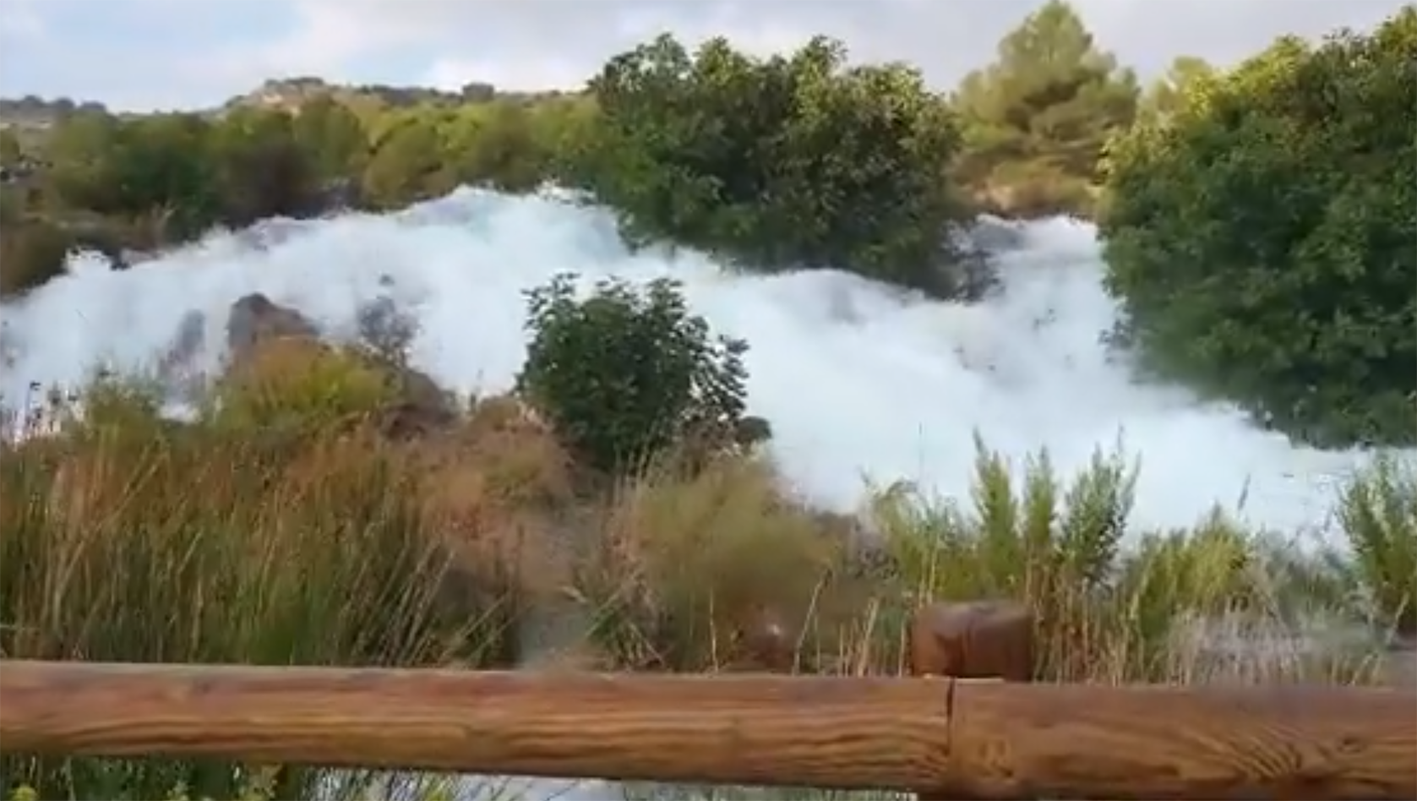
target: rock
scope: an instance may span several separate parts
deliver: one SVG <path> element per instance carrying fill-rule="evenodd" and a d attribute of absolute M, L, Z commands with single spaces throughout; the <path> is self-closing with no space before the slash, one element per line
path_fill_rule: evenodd
<path fill-rule="evenodd" d="M 233 361 L 240 362 L 250 355 L 254 348 L 263 342 L 275 339 L 296 339 L 319 340 L 319 330 L 312 322 L 298 311 L 276 304 L 262 293 L 252 293 L 239 299 L 231 306 L 227 326 L 227 347 Z"/>
<path fill-rule="evenodd" d="M 384 372 L 398 399 L 382 411 L 379 421 L 380 430 L 391 438 L 406 439 L 425 435 L 455 424 L 459 417 L 454 400 L 427 374 L 407 366 L 369 354 L 366 363 Z M 238 367 L 248 360 L 257 347 L 276 340 L 299 340 L 321 348 L 318 327 L 297 310 L 277 304 L 261 293 L 254 293 L 238 299 L 231 308 L 227 326 L 227 343 L 232 365 Z"/>

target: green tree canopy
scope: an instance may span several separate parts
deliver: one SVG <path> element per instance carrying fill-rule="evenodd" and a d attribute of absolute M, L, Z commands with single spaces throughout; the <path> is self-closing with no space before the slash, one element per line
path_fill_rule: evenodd
<path fill-rule="evenodd" d="M 1099 49 L 1074 8 L 1062 0 L 1051 0 L 1000 41 L 995 63 L 964 77 L 953 98 L 965 138 L 959 177 L 1004 211 L 1027 215 L 1050 214 L 1087 208 L 1098 160 L 1108 138 L 1130 125 L 1136 113 L 1139 91 L 1133 71 L 1119 68 L 1114 56 Z M 1000 187 L 1008 187 L 1013 196 L 1000 197 Z"/>
<path fill-rule="evenodd" d="M 1417 63 L 1417 10 L 1409 6 L 1368 36 L 1344 31 L 1317 48 L 1286 38 L 1224 77 L 1192 83 L 1180 106 L 1164 118 L 1140 125 L 1116 143 L 1111 153 L 1107 200 L 1100 230 L 1106 239 L 1107 285 L 1127 313 L 1122 331 L 1155 370 L 1235 400 L 1274 428 L 1323 445 L 1362 442 L 1412 443 L 1417 437 L 1417 183 L 1417 104 L 1414 100 L 1413 65 Z"/>
<path fill-rule="evenodd" d="M 955 295 L 961 282 L 953 256 L 942 243 L 947 226 L 961 217 L 961 207 L 943 176 L 958 147 L 955 127 L 945 103 L 926 89 L 919 72 L 903 65 L 845 67 L 846 52 L 839 43 L 818 37 L 791 56 L 757 60 L 734 49 L 723 39 L 712 39 L 692 54 L 671 37 L 664 36 L 612 59 L 590 85 L 600 109 L 599 123 L 580 173 L 589 188 L 621 214 L 622 227 L 633 242 L 668 240 L 718 253 L 763 268 L 836 267 L 944 295 Z"/>
<path fill-rule="evenodd" d="M 360 119 L 348 106 L 327 96 L 322 96 L 302 105 L 293 121 L 291 134 L 300 149 L 312 163 L 310 172 L 323 183 L 359 174 L 367 163 L 369 152 L 369 138 Z"/>
<path fill-rule="evenodd" d="M 1196 91 L 1199 82 L 1216 78 L 1216 69 L 1203 59 L 1191 56 L 1180 56 L 1173 61 L 1165 74 L 1150 85 L 1141 99 L 1138 115 L 1151 121 L 1166 117 L 1183 107 L 1187 94 Z"/>

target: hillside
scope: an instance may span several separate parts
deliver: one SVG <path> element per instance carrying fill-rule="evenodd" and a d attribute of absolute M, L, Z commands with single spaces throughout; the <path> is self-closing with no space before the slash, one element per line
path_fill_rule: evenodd
<path fill-rule="evenodd" d="M 312 75 L 268 79 L 246 92 L 233 96 L 215 108 L 189 110 L 209 117 L 219 117 L 237 108 L 278 109 L 293 112 L 312 100 L 328 97 L 356 109 L 363 107 L 398 109 L 426 105 L 455 105 L 483 103 L 499 100 L 531 102 L 563 96 L 564 92 L 501 92 L 491 83 L 471 82 L 455 93 L 428 87 L 377 84 L 349 85 L 333 83 Z M 44 130 L 77 112 L 112 113 L 102 102 L 61 97 L 51 99 L 27 95 L 19 98 L 0 98 L 0 128 Z M 143 116 L 119 112 L 117 116 L 127 118 Z"/>

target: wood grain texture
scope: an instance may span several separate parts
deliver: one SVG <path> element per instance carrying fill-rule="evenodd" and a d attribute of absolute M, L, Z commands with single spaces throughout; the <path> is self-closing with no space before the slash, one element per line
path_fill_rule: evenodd
<path fill-rule="evenodd" d="M 55 754 L 207 756 L 308 764 L 441 770 L 553 777 L 778 785 L 909 788 L 946 770 L 948 682 L 812 678 L 742 674 L 720 676 L 608 675 L 565 672 L 468 672 L 232 667 L 138 666 L 73 663 L 0 662 L 0 748 L 6 751 Z"/>
<path fill-rule="evenodd" d="M 911 675 L 919 676 L 940 676 L 978 679 L 987 677 L 1026 683 L 1033 678 L 1035 657 L 1035 619 L 1031 610 L 1023 604 L 1007 601 L 976 600 L 971 602 L 943 602 L 924 606 L 915 612 L 908 632 Z M 916 794 L 917 801 L 956 801 L 951 795 L 926 790 Z"/>
<path fill-rule="evenodd" d="M 1123 687 L 960 682 L 954 689 L 951 707 L 951 780 L 939 788 L 960 798 L 1163 799 L 1417 799 L 1417 692 L 1386 689 L 1312 686 L 1220 687 L 1147 685 Z"/>
<path fill-rule="evenodd" d="M 127 665 L 0 661 L 0 747 L 4 752 L 109 756 L 210 756 L 254 761 L 656 781 L 914 790 L 957 799 L 1417 799 L 1417 691 L 1327 688 L 1108 687 L 980 682 L 946 679 L 870 679 L 757 675 L 703 676 L 513 673 Z"/>

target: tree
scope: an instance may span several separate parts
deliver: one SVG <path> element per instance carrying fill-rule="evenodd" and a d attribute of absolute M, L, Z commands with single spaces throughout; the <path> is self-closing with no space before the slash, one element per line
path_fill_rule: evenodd
<path fill-rule="evenodd" d="M 279 110 L 242 108 L 233 112 L 213 129 L 208 142 L 207 155 L 215 175 L 214 186 L 221 199 L 223 221 L 228 225 L 243 226 L 274 216 L 302 217 L 317 213 L 321 182 L 317 157 L 299 141 L 294 121 L 290 114 Z"/>
<path fill-rule="evenodd" d="M 1138 111 L 1139 116 L 1150 121 L 1163 121 L 1184 105 L 1186 95 L 1198 91 L 1199 83 L 1217 77 L 1216 69 L 1203 59 L 1191 56 L 1181 56 L 1174 59 L 1166 74 L 1151 85 L 1141 99 Z"/>
<path fill-rule="evenodd" d="M 966 144 L 957 174 L 987 202 L 1001 211 L 1028 216 L 1090 211 L 1092 187 L 1100 181 L 1095 169 L 1108 139 L 1131 124 L 1135 115 L 1139 91 L 1134 73 L 1118 68 L 1115 57 L 1098 49 L 1077 12 L 1064 0 L 1051 0 L 1000 41 L 996 63 L 965 76 L 952 99 L 960 118 Z"/>
<path fill-rule="evenodd" d="M 550 421 L 565 443 L 592 467 L 614 473 L 632 469 L 638 461 L 676 445 L 723 446 L 737 439 L 745 419 L 745 373 L 742 363 L 746 342 L 725 338 L 712 339 L 706 320 L 689 312 L 678 284 L 667 279 L 655 280 L 641 292 L 620 281 L 601 282 L 590 297 L 578 301 L 571 275 L 561 275 L 545 286 L 529 291 L 527 328 L 532 337 L 523 371 L 517 381 L 518 391 Z"/>
<path fill-rule="evenodd" d="M 1417 9 L 1408 7 L 1367 37 L 1344 31 L 1315 49 L 1296 39 L 1281 40 L 1228 75 L 1191 84 L 1183 103 L 1166 119 L 1141 124 L 1112 148 L 1101 232 L 1106 239 L 1107 285 L 1126 313 L 1119 334 L 1136 346 L 1150 368 L 1237 402 L 1265 423 L 1300 439 L 1331 446 L 1360 442 L 1410 443 L 1417 439 L 1413 405 L 1417 397 L 1417 297 L 1412 280 L 1417 274 L 1417 138 L 1417 108 L 1412 95 L 1412 64 L 1417 63 Z"/>
<path fill-rule="evenodd" d="M 313 173 L 321 183 L 325 183 L 358 174 L 363 170 L 368 160 L 369 150 L 368 136 L 359 117 L 345 105 L 325 94 L 301 105 L 292 123 L 292 137 L 312 164 Z"/>
<path fill-rule="evenodd" d="M 363 196 L 377 208 L 389 209 L 438 194 L 437 189 L 448 191 L 455 185 L 443 168 L 442 143 L 432 115 L 425 114 L 420 116 L 408 116 L 394 125 L 374 144 L 373 153 L 363 176 Z"/>
<path fill-rule="evenodd" d="M 447 162 L 444 166 L 458 184 L 488 184 L 501 191 L 522 192 L 534 189 L 545 179 L 551 154 L 537 141 L 533 117 L 524 104 L 508 100 L 495 100 L 465 107 L 453 115 L 444 138 Z"/>
<path fill-rule="evenodd" d="M 162 114 L 119 123 L 117 148 L 107 156 L 114 162 L 113 177 L 119 192 L 117 213 L 141 225 L 154 225 L 161 231 L 155 237 L 160 245 L 170 237 L 184 239 L 204 233 L 219 219 L 220 201 L 205 146 L 211 125 L 196 114 Z"/>
<path fill-rule="evenodd" d="M 66 205 L 87 209 L 102 214 L 118 213 L 124 205 L 117 173 L 119 166 L 117 162 L 121 125 L 117 118 L 105 113 L 91 112 L 76 114 L 55 124 L 44 146 L 44 159 L 52 164 L 47 177 L 58 200 Z"/>
<path fill-rule="evenodd" d="M 927 91 L 917 70 L 899 64 L 845 68 L 846 52 L 839 43 L 818 37 L 791 56 L 756 61 L 715 38 L 691 55 L 672 37 L 663 37 L 613 58 L 590 84 L 600 111 L 583 166 L 577 172 L 602 201 L 619 211 L 622 229 L 632 243 L 666 240 L 714 252 L 745 265 L 769 269 L 835 267 L 948 296 L 959 292 L 958 256 L 942 244 L 946 228 L 965 214 L 943 175 L 958 146 L 955 127 L 944 101 Z"/>

